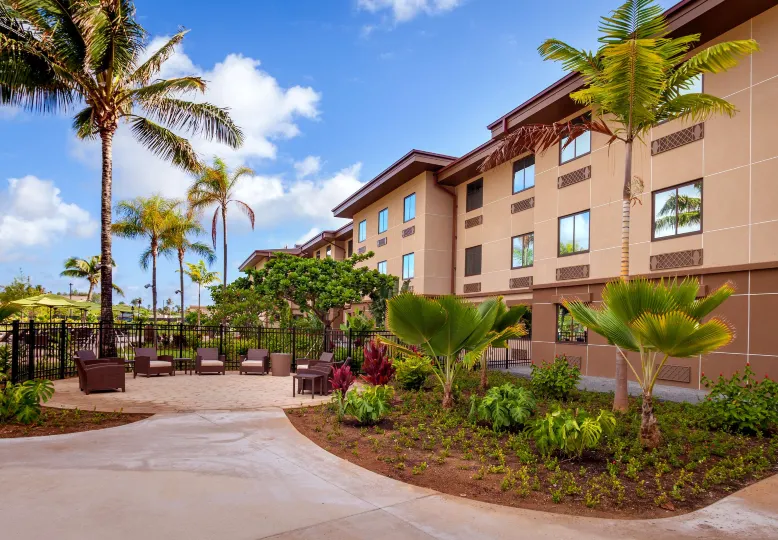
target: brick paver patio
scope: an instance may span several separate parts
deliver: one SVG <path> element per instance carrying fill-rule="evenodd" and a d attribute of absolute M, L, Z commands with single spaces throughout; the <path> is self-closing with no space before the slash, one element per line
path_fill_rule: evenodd
<path fill-rule="evenodd" d="M 180 372 L 175 376 L 138 377 L 134 379 L 128 373 L 126 392 L 103 392 L 86 395 L 79 390 L 77 378 L 54 381 L 55 394 L 47 406 L 62 408 L 75 408 L 108 412 L 118 411 L 139 413 L 183 412 L 209 410 L 254 410 L 269 407 L 296 407 L 318 404 L 331 398 L 317 395 L 312 401 L 310 394 L 292 396 L 292 378 L 255 375 L 239 375 L 235 372 L 229 372 L 225 375 L 187 375 Z"/>

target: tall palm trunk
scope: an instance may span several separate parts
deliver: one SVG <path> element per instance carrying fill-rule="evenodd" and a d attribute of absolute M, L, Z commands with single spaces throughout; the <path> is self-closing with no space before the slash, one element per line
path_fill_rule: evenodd
<path fill-rule="evenodd" d="M 95 283 L 94 282 L 90 280 L 89 283 L 89 287 L 87 296 L 86 301 L 89 302 L 92 300 L 92 296 Z"/>
<path fill-rule="evenodd" d="M 654 414 L 652 390 L 644 390 L 642 398 L 641 416 L 640 439 L 644 448 L 652 449 L 658 447 L 661 441 L 661 437 L 656 418 Z"/>
<path fill-rule="evenodd" d="M 101 302 L 100 317 L 102 325 L 103 335 L 99 338 L 103 350 L 97 352 L 110 357 L 116 356 L 115 336 L 112 331 L 113 323 L 112 300 L 112 262 L 111 236 L 112 214 L 112 146 L 115 127 L 101 130 L 100 134 L 102 143 L 102 170 L 101 203 L 101 261 L 106 261 L 110 263 L 100 265 L 101 284 Z"/>
<path fill-rule="evenodd" d="M 633 141 L 629 137 L 625 144 L 625 172 L 623 189 L 622 212 L 621 255 L 620 278 L 625 281 L 629 279 L 629 248 L 631 201 L 632 169 L 632 157 Z M 629 405 L 628 400 L 628 367 L 622 354 L 617 349 L 616 353 L 615 376 L 615 393 L 613 407 L 614 411 L 626 411 Z"/>
<path fill-rule="evenodd" d="M 227 241 L 227 217 L 226 202 L 222 204 L 223 235 L 223 289 L 226 289 L 227 281 L 227 268 L 228 264 L 227 257 L 227 252 L 228 248 Z"/>
<path fill-rule="evenodd" d="M 201 322 L 201 285 L 202 284 L 198 283 L 198 304 L 197 319 L 197 323 L 198 327 L 200 326 Z"/>
<path fill-rule="evenodd" d="M 184 254 L 183 250 L 179 250 L 178 256 L 179 262 L 180 284 L 180 306 L 181 312 L 180 316 L 181 320 L 181 324 L 185 324 L 184 307 L 184 269 L 183 271 Z"/>
<path fill-rule="evenodd" d="M 157 309 L 157 260 L 158 250 L 155 240 L 152 243 L 152 304 L 155 339 L 155 344 L 156 342 Z"/>

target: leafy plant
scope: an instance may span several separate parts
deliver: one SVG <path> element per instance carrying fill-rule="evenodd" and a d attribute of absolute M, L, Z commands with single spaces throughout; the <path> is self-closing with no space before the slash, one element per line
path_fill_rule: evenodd
<path fill-rule="evenodd" d="M 371 340 L 364 346 L 364 360 L 362 366 L 362 371 L 364 372 L 363 379 L 370 384 L 376 386 L 388 384 L 394 375 L 395 369 L 389 356 L 388 351 L 388 346 L 375 340 Z"/>
<path fill-rule="evenodd" d="M 595 449 L 601 444 L 603 435 L 612 435 L 616 425 L 616 419 L 613 413 L 601 410 L 599 415 L 595 417 L 582 410 L 562 409 L 558 407 L 552 412 L 547 413 L 545 417 L 537 419 L 529 428 L 531 434 L 539 451 L 545 455 L 549 455 L 556 450 L 568 455 L 574 455 L 580 457 L 585 449 Z"/>
<path fill-rule="evenodd" d="M 554 362 L 548 364 L 544 359 L 540 366 L 533 363 L 531 367 L 531 386 L 534 392 L 538 395 L 554 399 L 563 400 L 567 400 L 570 393 L 577 385 L 580 380 L 580 369 L 576 366 L 571 366 L 568 361 L 565 355 L 555 357 Z"/>
<path fill-rule="evenodd" d="M 403 358 L 394 360 L 394 365 L 396 369 L 395 378 L 400 388 L 417 391 L 422 389 L 428 377 L 432 372 L 432 361 L 429 357 L 415 356 L 407 356 Z"/>
<path fill-rule="evenodd" d="M 356 381 L 356 377 L 352 372 L 350 366 L 346 365 L 343 365 L 338 367 L 334 367 L 332 371 L 332 375 L 330 378 L 330 382 L 333 389 L 344 393 L 347 392 L 352 385 Z"/>
<path fill-rule="evenodd" d="M 701 406 L 707 423 L 711 427 L 731 432 L 750 434 L 763 434 L 775 430 L 778 426 L 778 382 L 773 381 L 766 376 L 762 381 L 757 380 L 748 362 L 743 374 L 736 373 L 728 379 L 720 375 L 716 383 L 703 375 L 702 384 L 711 391 Z"/>
<path fill-rule="evenodd" d="M 17 384 L 8 384 L 0 394 L 0 422 L 17 421 L 24 424 L 29 424 L 38 420 L 41 413 L 41 403 L 47 402 L 55 392 L 52 382 L 48 380 L 35 380 Z"/>
<path fill-rule="evenodd" d="M 368 317 L 361 311 L 357 309 L 353 315 L 347 315 L 346 322 L 340 324 L 340 330 L 347 332 L 350 330 L 354 333 L 360 333 L 370 331 L 375 328 L 375 324 L 374 320 Z"/>
<path fill-rule="evenodd" d="M 371 386 L 366 388 L 361 392 L 355 389 L 350 391 L 346 394 L 343 410 L 345 414 L 355 417 L 360 425 L 372 425 L 376 424 L 389 412 L 391 399 L 393 398 L 394 392 L 392 388 L 388 386 L 382 385 L 380 386 Z"/>
<path fill-rule="evenodd" d="M 535 400 L 530 391 L 522 387 L 518 387 L 510 383 L 506 383 L 501 386 L 490 388 L 481 400 L 474 394 L 471 398 L 470 420 L 485 421 L 491 423 L 494 431 L 498 431 L 524 425 L 534 412 L 535 408 Z"/>

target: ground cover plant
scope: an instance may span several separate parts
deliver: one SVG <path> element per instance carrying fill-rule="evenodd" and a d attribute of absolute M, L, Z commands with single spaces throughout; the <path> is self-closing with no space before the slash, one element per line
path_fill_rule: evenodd
<path fill-rule="evenodd" d="M 480 391 L 480 373 L 461 372 L 452 389 L 454 402 L 450 410 L 442 407 L 443 387 L 430 382 L 420 391 L 403 389 L 397 382 L 384 417 L 370 427 L 347 415 L 338 423 L 336 407 L 329 405 L 288 411 L 289 418 L 300 431 L 328 451 L 381 474 L 454 495 L 506 505 L 584 515 L 636 518 L 673 515 L 703 507 L 757 480 L 778 472 L 778 433 L 774 424 L 760 436 L 726 432 L 709 425 L 705 406 L 665 402 L 654 404 L 664 443 L 655 449 L 644 449 L 639 440 L 641 417 L 640 399 L 632 398 L 627 412 L 613 417 L 609 414 L 613 395 L 573 390 L 565 401 L 535 396 L 536 407 L 527 421 L 495 430 L 492 421 L 470 418 L 472 396 L 481 403 L 487 394 Z M 540 450 L 531 426 L 559 409 L 566 422 L 597 422 L 601 429 L 593 445 L 590 438 L 569 442 L 566 449 Z M 531 381 L 500 372 L 488 372 L 488 382 L 492 395 L 507 385 L 531 394 Z"/>
<path fill-rule="evenodd" d="M 39 415 L 33 423 L 25 423 L 14 421 L 0 423 L 0 439 L 5 438 L 30 437 L 54 435 L 87 431 L 119 426 L 145 419 L 152 415 L 146 414 L 131 414 L 119 412 L 110 412 L 86 411 L 78 409 L 61 409 L 42 407 Z"/>

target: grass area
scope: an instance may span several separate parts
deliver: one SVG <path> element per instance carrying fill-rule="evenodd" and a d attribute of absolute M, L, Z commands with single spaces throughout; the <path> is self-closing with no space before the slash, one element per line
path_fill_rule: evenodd
<path fill-rule="evenodd" d="M 574 514 L 628 518 L 647 518 L 688 512 L 707 505 L 762 478 L 778 472 L 778 433 L 767 437 L 748 437 L 708 429 L 698 405 L 658 402 L 656 409 L 664 443 L 649 453 L 638 444 L 640 400 L 631 399 L 629 412 L 619 416 L 615 432 L 598 449 L 585 451 L 580 459 L 560 455 L 542 456 L 531 437 L 520 430 L 496 433 L 489 426 L 474 424 L 468 419 L 470 396 L 478 391 L 478 374 L 465 374 L 457 379 L 456 406 L 451 412 L 441 409 L 442 391 L 429 380 L 425 389 L 417 392 L 397 389 L 390 413 L 374 427 L 361 427 L 348 417 L 340 424 L 331 405 L 286 411 L 296 428 L 326 450 L 380 474 L 450 494 L 505 505 Z M 558 405 L 596 413 L 601 409 L 610 410 L 613 395 L 575 390 L 565 403 L 539 399 L 535 418 Z M 509 382 L 529 389 L 529 381 L 509 374 L 489 372 L 490 387 Z"/>
<path fill-rule="evenodd" d="M 127 414 L 119 412 L 108 412 L 86 411 L 78 409 L 60 409 L 43 407 L 39 421 L 31 424 L 11 423 L 0 423 L 0 438 L 34 437 L 88 431 L 119 426 L 145 419 L 152 415 L 146 414 Z"/>

